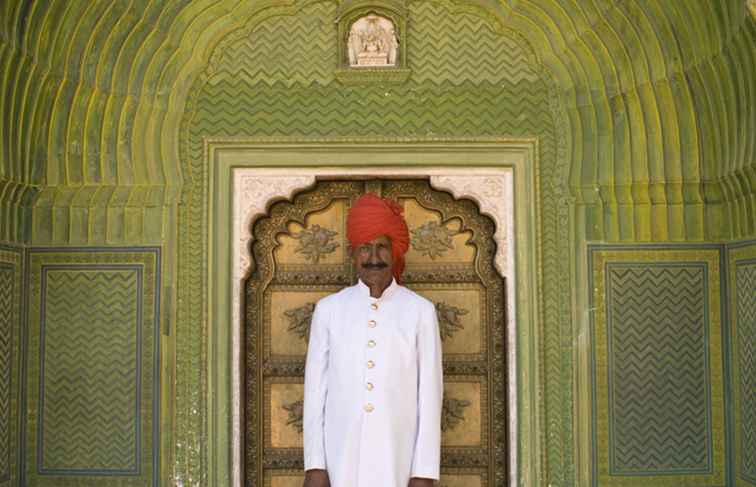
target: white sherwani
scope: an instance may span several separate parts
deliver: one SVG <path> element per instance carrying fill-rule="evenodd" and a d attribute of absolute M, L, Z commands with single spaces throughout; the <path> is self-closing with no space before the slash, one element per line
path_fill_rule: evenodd
<path fill-rule="evenodd" d="M 368 287 L 360 281 L 357 285 L 345 289 L 319 301 L 313 314 L 306 363 L 304 409 L 304 469 L 327 469 L 332 487 L 407 487 L 410 477 L 439 478 L 440 452 L 440 423 L 443 389 L 441 344 L 435 308 L 433 303 L 393 281 L 380 298 L 372 298 Z"/>

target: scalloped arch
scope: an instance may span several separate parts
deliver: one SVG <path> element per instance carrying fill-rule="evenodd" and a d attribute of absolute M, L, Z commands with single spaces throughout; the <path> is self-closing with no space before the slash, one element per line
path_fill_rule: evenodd
<path fill-rule="evenodd" d="M 752 234 L 754 158 L 755 115 L 748 107 L 754 105 L 756 24 L 742 1 L 622 3 L 561 0 L 504 2 L 478 0 L 457 6 L 478 11 L 524 36 L 556 81 L 569 118 L 572 151 L 569 183 L 576 200 L 605 215 L 597 220 L 608 239 L 670 239 Z M 86 185 L 144 185 L 181 186 L 183 180 L 177 140 L 180 121 L 194 79 L 202 73 L 215 46 L 226 34 L 272 15 L 289 15 L 310 2 L 299 1 L 242 2 L 201 0 L 192 2 L 4 2 L 2 12 L 0 100 L 4 107 L 0 128 L 8 143 L 2 153 L 1 178 L 31 186 Z M 644 208 L 668 207 L 668 217 L 685 228 L 683 235 L 661 234 L 656 222 L 644 231 Z M 613 219 L 629 218 L 633 221 L 631 234 L 611 229 Z M 732 228 L 715 223 L 723 218 Z M 688 225 L 705 225 L 710 231 Z"/>
<path fill-rule="evenodd" d="M 570 188 L 578 204 L 585 204 L 595 220 L 596 235 L 615 240 L 703 239 L 753 234 L 755 151 L 756 114 L 747 108 L 755 103 L 756 24 L 743 1 L 622 3 L 566 0 L 502 2 L 478 0 L 457 4 L 458 8 L 478 11 L 524 37 L 555 79 L 569 119 L 571 146 Z M 183 182 L 177 134 L 193 80 L 202 74 L 217 43 L 228 33 L 272 15 L 289 15 L 312 1 L 243 2 L 210 0 L 141 3 L 133 2 L 5 2 L 1 8 L 0 37 L 0 102 L 4 108 L 0 128 L 7 143 L 2 153 L 3 206 L 18 209 L 29 186 L 116 186 L 149 185 L 179 187 Z M 25 186 L 19 191 L 9 191 L 9 181 Z M 615 221 L 629 219 L 622 229 Z"/>

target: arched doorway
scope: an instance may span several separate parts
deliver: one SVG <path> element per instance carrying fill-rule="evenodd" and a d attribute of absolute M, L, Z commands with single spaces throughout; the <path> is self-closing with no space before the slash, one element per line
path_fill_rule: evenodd
<path fill-rule="evenodd" d="M 444 349 L 445 392 L 442 425 L 442 486 L 503 486 L 508 484 L 508 429 L 505 282 L 494 267 L 495 225 L 471 200 L 456 200 L 447 193 L 433 189 L 426 179 L 345 179 L 320 181 L 288 201 L 275 202 L 253 228 L 253 271 L 246 284 L 245 329 L 245 355 L 244 446 L 246 485 L 279 487 L 302 486 L 301 422 L 303 373 L 310 314 L 317 300 L 355 281 L 346 250 L 345 219 L 350 203 L 367 191 L 396 199 L 404 206 L 412 241 L 404 277 L 406 285 L 436 303 Z"/>

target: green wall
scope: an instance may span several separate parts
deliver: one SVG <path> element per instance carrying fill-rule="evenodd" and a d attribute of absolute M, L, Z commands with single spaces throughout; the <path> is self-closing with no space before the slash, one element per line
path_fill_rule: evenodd
<path fill-rule="evenodd" d="M 734 243 L 728 246 L 727 260 L 729 283 L 728 307 L 730 320 L 729 336 L 732 344 L 730 361 L 731 373 L 733 428 L 733 485 L 740 487 L 756 486 L 756 400 L 753 393 L 756 388 L 756 346 L 753 341 L 756 333 L 756 241 Z"/>
<path fill-rule="evenodd" d="M 536 290 L 544 327 L 538 355 L 542 372 L 537 387 L 546 407 L 539 433 L 543 439 L 542 485 L 587 485 L 599 463 L 589 454 L 594 409 L 587 405 L 600 385 L 591 374 L 596 342 L 585 339 L 593 329 L 588 244 L 628 244 L 636 259 L 650 259 L 657 251 L 640 244 L 677 244 L 666 263 L 697 252 L 691 244 L 713 243 L 719 251 L 724 284 L 710 302 L 727 303 L 722 318 L 722 377 L 712 394 L 732 389 L 710 424 L 725 438 L 711 450 L 728 464 L 711 463 L 730 485 L 754 486 L 753 404 L 739 391 L 751 386 L 754 368 L 747 338 L 753 319 L 747 300 L 752 284 L 748 245 L 721 245 L 756 236 L 756 112 L 756 23 L 741 1 L 603 2 L 587 0 L 454 1 L 380 1 L 381 5 L 408 11 L 409 27 L 405 38 L 411 75 L 406 83 L 344 86 L 336 80 L 336 17 L 359 2 L 298 1 L 242 2 L 215 0 L 152 2 L 36 2 L 16 0 L 0 5 L 0 241 L 10 245 L 0 261 L 0 359 L 26 367 L 28 373 L 0 377 L 0 419 L 9 418 L 9 427 L 0 429 L 0 486 L 17 485 L 19 458 L 26 455 L 30 486 L 48 482 L 33 467 L 46 452 L 29 449 L 17 426 L 21 399 L 36 405 L 39 398 L 21 387 L 40 379 L 38 364 L 39 277 L 23 261 L 98 266 L 108 249 L 126 265 L 159 251 L 162 257 L 149 294 L 126 290 L 122 302 L 161 302 L 162 308 L 149 329 L 165 331 L 151 344 L 158 355 L 143 358 L 160 374 L 144 421 L 161 425 L 161 438 L 139 449 L 162 454 L 143 460 L 167 484 L 206 485 L 207 378 L 207 255 L 208 167 L 203 144 L 204 137 L 478 137 L 485 136 L 532 137 L 538 140 L 541 240 L 537 246 L 542 288 Z M 86 473 L 105 467 L 90 459 L 68 482 L 99 486 L 107 480 Z M 651 300 L 642 278 L 623 292 Z M 632 475 L 597 483 L 633 485 Z M 8 469 L 2 462 L 3 444 L 9 445 Z M 27 417 L 23 423 L 33 437 L 37 427 Z M 692 472 L 696 483 L 710 474 Z M 81 321 L 69 315 L 60 326 Z M 670 390 L 647 392 L 658 399 Z M 22 329 L 31 337 L 23 350 Z M 94 279 L 91 293 L 103 290 Z M 84 257 L 80 246 L 96 252 Z M 11 456 L 21 445 L 25 455 Z"/>
<path fill-rule="evenodd" d="M 0 245 L 0 485 L 15 485 L 18 478 L 18 464 L 20 448 L 19 437 L 19 422 L 22 400 L 20 382 L 22 377 L 21 368 L 23 296 L 23 250 L 17 247 Z"/>

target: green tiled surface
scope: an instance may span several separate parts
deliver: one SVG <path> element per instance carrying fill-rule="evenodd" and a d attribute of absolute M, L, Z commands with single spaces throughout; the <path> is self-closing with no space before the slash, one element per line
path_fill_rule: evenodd
<path fill-rule="evenodd" d="M 0 245 L 0 487 L 16 487 L 18 480 L 17 463 L 19 459 L 18 425 L 20 412 L 20 386 L 19 382 L 21 362 L 21 345 L 22 279 L 22 249 Z"/>
<path fill-rule="evenodd" d="M 18 277 L 12 265 L 0 262 L 0 483 L 10 478 L 11 456 L 11 425 L 14 418 L 11 408 L 11 382 L 13 370 L 13 359 L 16 354 L 14 350 L 14 336 L 18 331 L 18 317 L 15 307 Z"/>
<path fill-rule="evenodd" d="M 593 331 L 594 455 L 594 485 L 601 487 L 626 487 L 648 485 L 724 486 L 726 481 L 724 376 L 722 339 L 720 245 L 712 248 L 679 247 L 672 249 L 634 247 L 618 248 L 597 246 L 590 250 L 594 314 Z"/>
<path fill-rule="evenodd" d="M 39 472 L 136 473 L 138 469 L 140 422 L 138 372 L 142 366 L 139 339 L 142 332 L 140 268 L 108 268 L 104 266 L 61 268 L 43 266 L 41 306 L 43 310 L 41 340 L 43 366 L 39 413 L 38 447 L 41 457 L 37 459 Z"/>
<path fill-rule="evenodd" d="M 84 250 L 68 249 L 34 249 L 29 252 L 29 282 L 30 304 L 27 361 L 28 365 L 25 469 L 26 483 L 30 486 L 97 486 L 106 484 L 118 487 L 156 485 L 158 469 L 157 407 L 159 400 L 158 349 L 158 324 L 156 317 L 158 306 L 159 253 L 154 249 L 130 249 L 122 251 L 91 248 Z"/>
<path fill-rule="evenodd" d="M 732 379 L 733 445 L 734 483 L 736 487 L 756 487 L 756 241 L 735 245 L 728 248 L 730 322 L 731 359 Z"/>
<path fill-rule="evenodd" d="M 708 329 L 706 277 L 706 266 L 692 264 L 656 264 L 608 263 L 606 281 L 608 376 L 611 387 L 609 391 L 610 443 L 610 474 L 615 475 L 635 475 L 708 473 L 711 469 L 711 439 L 708 349 Z"/>

